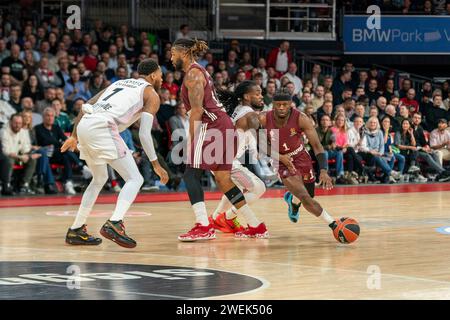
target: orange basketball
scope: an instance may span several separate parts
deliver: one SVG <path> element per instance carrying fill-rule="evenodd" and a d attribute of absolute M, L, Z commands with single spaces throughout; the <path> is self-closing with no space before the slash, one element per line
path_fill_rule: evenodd
<path fill-rule="evenodd" d="M 337 241 L 341 243 L 347 243 L 345 244 L 351 243 L 357 240 L 359 236 L 360 232 L 360 228 L 358 222 L 354 219 L 345 217 L 338 220 L 336 220 L 337 226 L 333 231 L 333 234 Z"/>

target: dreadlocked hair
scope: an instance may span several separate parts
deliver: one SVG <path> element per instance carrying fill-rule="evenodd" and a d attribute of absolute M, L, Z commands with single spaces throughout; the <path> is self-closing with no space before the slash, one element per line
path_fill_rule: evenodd
<path fill-rule="evenodd" d="M 228 115 L 231 116 L 236 108 L 241 102 L 244 97 L 244 95 L 248 93 L 251 89 L 253 87 L 257 85 L 255 81 L 245 80 L 238 85 L 233 92 L 226 90 L 218 90 L 217 92 L 219 100 L 224 107 Z"/>
<path fill-rule="evenodd" d="M 173 46 L 176 47 L 180 47 L 186 50 L 195 58 L 196 58 L 202 53 L 206 52 L 209 48 L 206 42 L 207 41 L 195 39 L 179 39 L 174 42 Z"/>

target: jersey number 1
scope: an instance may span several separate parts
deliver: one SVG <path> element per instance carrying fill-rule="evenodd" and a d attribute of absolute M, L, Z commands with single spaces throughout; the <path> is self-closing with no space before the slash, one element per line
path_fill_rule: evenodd
<path fill-rule="evenodd" d="M 117 88 L 112 90 L 114 91 L 109 95 L 102 100 L 105 101 L 106 101 L 111 97 L 124 89 L 125 88 Z"/>

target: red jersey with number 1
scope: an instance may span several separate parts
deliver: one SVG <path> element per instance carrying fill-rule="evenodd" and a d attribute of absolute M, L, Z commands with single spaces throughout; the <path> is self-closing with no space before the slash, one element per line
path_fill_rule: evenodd
<path fill-rule="evenodd" d="M 297 175 L 302 177 L 305 183 L 311 183 L 315 181 L 314 171 L 312 165 L 312 161 L 309 154 L 306 150 L 303 142 L 302 131 L 298 124 L 299 120 L 300 112 L 292 107 L 287 123 L 281 128 L 277 127 L 273 109 L 266 114 L 266 130 L 271 144 L 278 143 L 278 152 L 281 154 L 287 154 L 291 156 L 294 165 L 296 169 L 296 173 L 291 173 L 288 168 L 281 163 L 278 163 L 278 173 L 282 179 L 291 176 Z"/>

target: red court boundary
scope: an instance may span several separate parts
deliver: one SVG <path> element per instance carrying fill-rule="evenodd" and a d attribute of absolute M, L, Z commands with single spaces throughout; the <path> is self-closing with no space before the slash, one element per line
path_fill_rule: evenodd
<path fill-rule="evenodd" d="M 375 194 L 398 193 L 429 192 L 450 191 L 450 183 L 437 183 L 433 184 L 413 184 L 391 185 L 375 185 L 355 186 L 337 187 L 329 191 L 321 189 L 316 189 L 316 195 L 358 195 Z M 0 208 L 22 207 L 43 206 L 54 206 L 79 205 L 81 200 L 81 195 L 77 196 L 66 196 L 62 195 L 60 196 L 15 197 L 9 198 L 0 198 Z M 186 192 L 163 192 L 159 193 L 140 193 L 134 203 L 165 202 L 188 201 L 188 196 Z M 96 203 L 99 204 L 114 204 L 117 198 L 117 194 L 100 195 Z M 285 189 L 270 189 L 264 194 L 263 198 L 280 198 L 285 194 Z M 205 200 L 219 200 L 222 195 L 220 192 L 205 192 Z"/>

